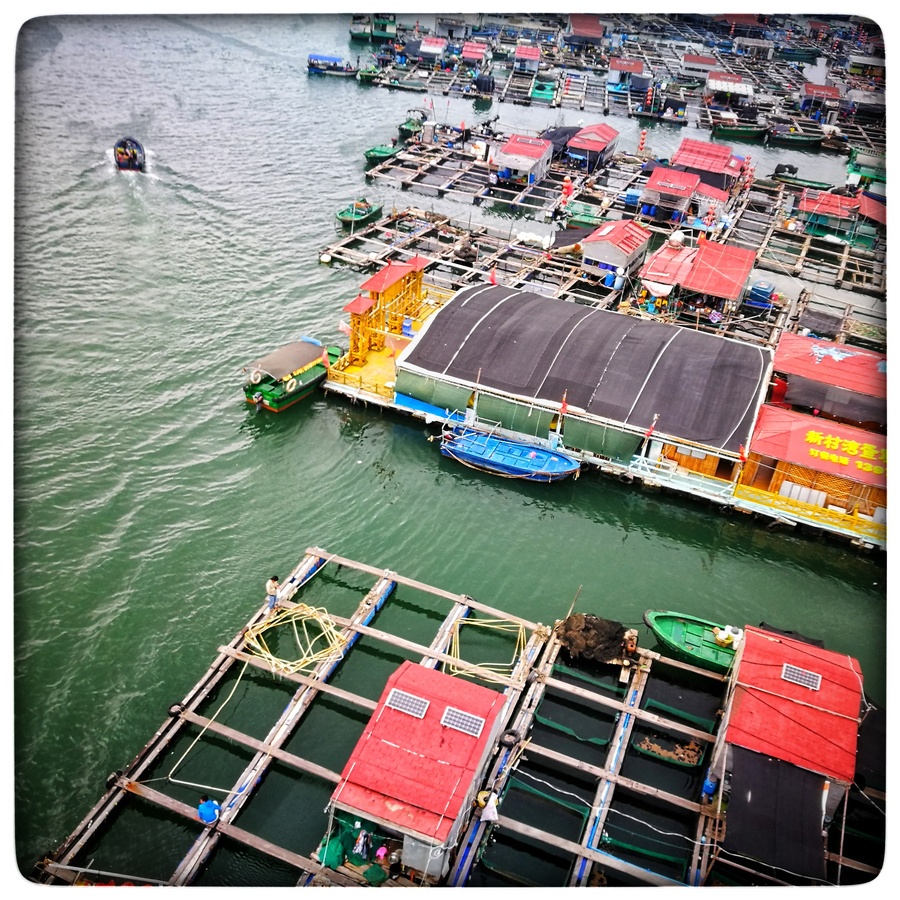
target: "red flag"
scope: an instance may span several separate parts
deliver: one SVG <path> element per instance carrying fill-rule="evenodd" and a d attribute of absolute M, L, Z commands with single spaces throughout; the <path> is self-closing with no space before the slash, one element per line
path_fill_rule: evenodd
<path fill-rule="evenodd" d="M 658 415 L 659 414 L 655 415 L 651 424 L 649 428 L 644 435 L 645 439 L 650 437 L 654 431 L 656 423 L 658 420 Z"/>
<path fill-rule="evenodd" d="M 490 275 L 490 283 L 493 285 L 497 285 L 496 268 L 492 268 Z"/>
<path fill-rule="evenodd" d="M 328 352 L 327 348 L 323 348 L 322 357 L 322 361 L 325 367 L 329 368 L 330 364 Z"/>
<path fill-rule="evenodd" d="M 566 415 L 568 411 L 568 406 L 566 398 L 568 392 L 564 392 L 564 394 L 560 408 L 560 415 Z"/>
<path fill-rule="evenodd" d="M 743 463 L 747 461 L 746 451 L 743 445 L 739 445 L 739 457 L 741 462 Z"/>
<path fill-rule="evenodd" d="M 338 329 L 344 334 L 349 335 L 352 333 L 350 325 L 341 320 L 338 323 Z"/>

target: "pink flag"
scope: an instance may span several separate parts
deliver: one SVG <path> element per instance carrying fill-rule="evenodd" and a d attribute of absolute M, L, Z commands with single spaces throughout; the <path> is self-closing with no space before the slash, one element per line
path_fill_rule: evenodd
<path fill-rule="evenodd" d="M 330 362 L 327 348 L 323 348 L 322 357 L 322 361 L 325 367 L 329 369 Z"/>
<path fill-rule="evenodd" d="M 490 282 L 493 286 L 498 284 L 496 274 L 496 268 L 492 268 L 490 275 Z"/>
<path fill-rule="evenodd" d="M 349 325 L 343 321 L 341 319 L 338 324 L 338 328 L 343 334 L 347 335 L 351 335 L 351 329 Z"/>

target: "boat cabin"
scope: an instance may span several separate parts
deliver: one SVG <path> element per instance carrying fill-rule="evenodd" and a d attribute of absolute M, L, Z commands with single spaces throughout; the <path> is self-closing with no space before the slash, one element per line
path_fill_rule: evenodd
<path fill-rule="evenodd" d="M 468 821 L 503 724 L 501 715 L 506 698 L 503 692 L 406 660 L 390 677 L 374 711 L 347 762 L 329 802 L 330 815 L 338 827 L 331 830 L 324 854 L 328 857 L 330 840 L 339 841 L 344 830 L 353 830 L 358 845 L 360 830 L 389 850 L 399 871 L 415 872 L 415 883 L 437 883 L 448 871 L 457 844 Z"/>

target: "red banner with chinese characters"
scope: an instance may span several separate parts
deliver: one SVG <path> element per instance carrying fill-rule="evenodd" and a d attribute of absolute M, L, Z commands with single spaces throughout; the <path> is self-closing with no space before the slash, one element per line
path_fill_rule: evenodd
<path fill-rule="evenodd" d="M 885 436 L 823 418 L 767 405 L 763 405 L 750 444 L 750 452 L 879 487 L 887 487 L 887 440 Z"/>

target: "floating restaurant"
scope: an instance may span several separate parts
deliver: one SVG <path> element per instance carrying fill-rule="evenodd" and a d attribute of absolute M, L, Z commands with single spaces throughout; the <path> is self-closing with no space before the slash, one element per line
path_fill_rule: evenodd
<path fill-rule="evenodd" d="M 715 672 L 641 646 L 639 630 L 570 608 L 547 624 L 530 622 L 474 599 L 311 547 L 279 590 L 274 611 L 265 602 L 219 653 L 131 763 L 109 775 L 103 796 L 59 847 L 37 863 L 31 880 L 44 884 L 100 885 L 465 886 L 811 885 L 861 883 L 877 877 L 883 859 L 851 857 L 852 796 L 883 809 L 884 794 L 877 784 L 857 784 L 878 758 L 862 756 L 864 725 L 879 714 L 866 700 L 858 661 L 765 625 L 743 628 L 728 672 Z M 405 636 L 412 620 L 435 635 L 425 644 L 392 631 L 392 604 L 402 605 Z M 350 746 L 336 737 L 337 729 L 357 735 Z"/>
<path fill-rule="evenodd" d="M 767 521 L 769 527 L 797 527 L 847 538 L 861 548 L 886 547 L 887 453 L 879 402 L 883 399 L 884 359 L 880 354 L 813 338 L 810 353 L 835 364 L 798 370 L 785 362 L 781 380 L 775 379 L 777 351 L 769 344 L 736 340 L 681 325 L 632 316 L 485 281 L 449 293 L 425 281 L 430 261 L 416 255 L 407 263 L 390 263 L 363 285 L 365 291 L 347 305 L 350 351 L 329 369 L 325 391 L 444 425 L 451 422 L 482 425 L 501 434 L 575 457 L 588 469 L 651 488 L 693 496 L 724 511 L 735 510 Z M 724 279 L 728 296 L 746 279 L 746 270 L 734 278 L 722 254 L 747 252 L 708 242 L 698 251 L 708 265 L 693 268 L 681 281 L 687 289 L 715 293 L 714 279 Z M 842 386 L 845 360 L 869 368 L 867 386 L 826 403 L 830 379 Z M 861 427 L 846 418 L 854 415 L 881 421 Z"/>

